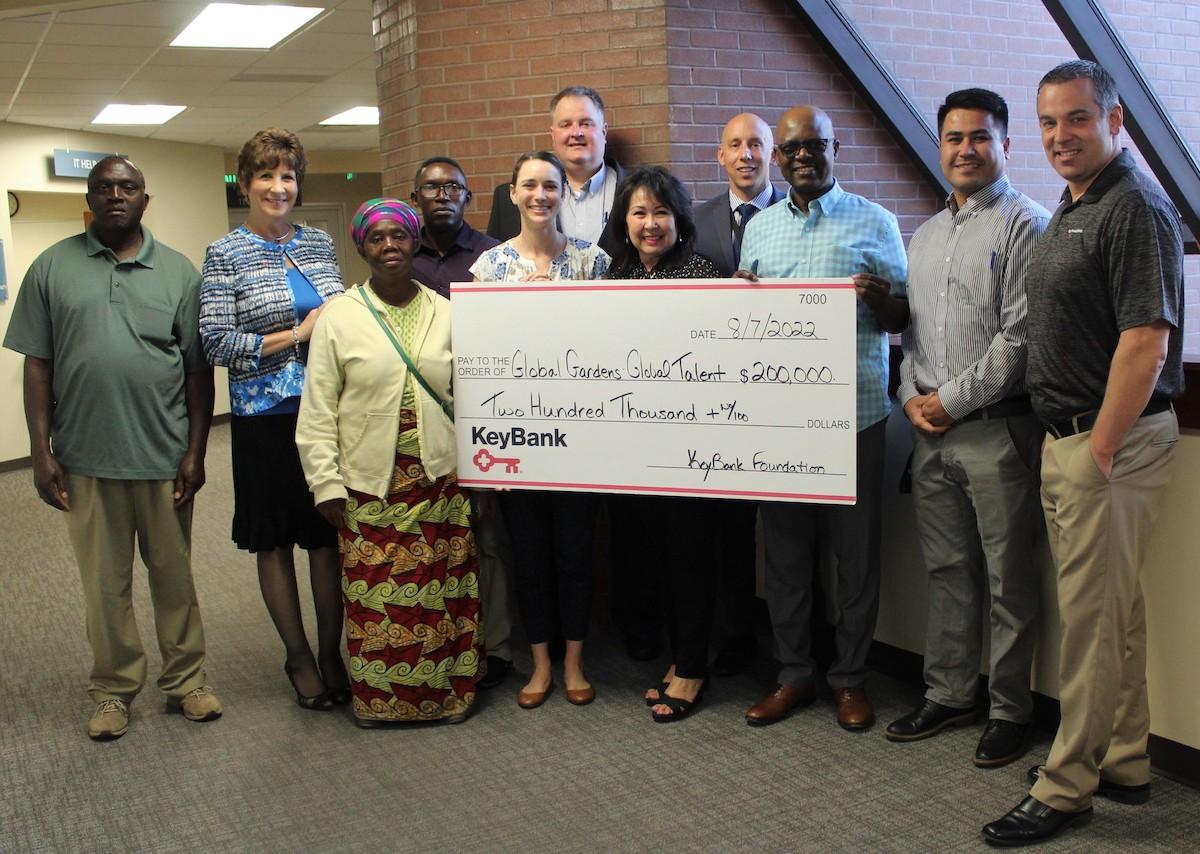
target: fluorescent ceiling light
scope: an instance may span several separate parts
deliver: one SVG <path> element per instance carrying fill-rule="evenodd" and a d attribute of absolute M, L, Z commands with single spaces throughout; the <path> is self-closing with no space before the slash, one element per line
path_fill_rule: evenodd
<path fill-rule="evenodd" d="M 321 121 L 319 125 L 379 125 L 379 108 L 375 106 L 357 106 Z"/>
<path fill-rule="evenodd" d="M 232 48 L 270 48 L 322 12 L 323 8 L 279 5 L 263 6 L 226 3 L 211 3 L 169 44 L 173 47 Z"/>
<path fill-rule="evenodd" d="M 119 124 L 152 125 L 163 124 L 184 110 L 186 106 L 168 105 L 147 105 L 109 104 L 92 120 L 92 124 Z"/>

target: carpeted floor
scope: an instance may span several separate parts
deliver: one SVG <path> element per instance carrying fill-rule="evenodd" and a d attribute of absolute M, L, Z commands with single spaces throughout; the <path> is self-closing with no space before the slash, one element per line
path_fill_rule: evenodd
<path fill-rule="evenodd" d="M 89 664 L 77 575 L 60 518 L 36 500 L 28 470 L 0 474 L 0 781 L 0 850 L 20 852 L 337 851 L 983 851 L 978 829 L 1025 796 L 1024 769 L 1044 755 L 1049 738 L 1043 734 L 1027 760 L 993 772 L 971 766 L 978 726 L 907 746 L 888 743 L 881 728 L 855 735 L 838 729 L 828 697 L 778 726 L 747 728 L 741 715 L 771 681 L 772 666 L 764 659 L 752 675 L 716 681 L 696 717 L 673 725 L 653 725 L 639 693 L 659 677 L 666 664 L 629 662 L 602 623 L 588 652 L 589 673 L 600 695 L 593 705 L 577 709 L 557 693 L 538 710 L 523 711 L 514 702 L 521 679 L 514 677 L 490 694 L 476 715 L 462 726 L 428 726 L 386 731 L 359 731 L 343 713 L 317 714 L 298 709 L 282 671 L 282 651 L 258 594 L 252 560 L 228 542 L 230 503 L 228 427 L 217 427 L 209 450 L 209 484 L 197 499 L 195 573 L 209 644 L 209 677 L 227 707 L 222 720 L 198 726 L 167 712 L 151 686 L 134 705 L 130 732 L 116 743 L 91 743 L 83 731 L 90 706 L 84 692 Z M 1095 821 L 1049 848 L 1064 851 L 1195 851 L 1200 843 L 1200 792 L 1156 776 L 1150 805 L 1134 808 L 1097 800 Z M 877 675 L 869 685 L 882 723 L 902 714 L 920 695 L 917 689 Z M 143 575 L 138 575 L 135 598 L 154 677 L 158 665 Z"/>

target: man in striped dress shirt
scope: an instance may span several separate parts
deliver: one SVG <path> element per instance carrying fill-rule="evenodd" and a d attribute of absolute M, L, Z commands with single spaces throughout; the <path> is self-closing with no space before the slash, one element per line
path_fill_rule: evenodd
<path fill-rule="evenodd" d="M 990 712 L 973 761 L 979 767 L 995 767 L 1009 763 L 1024 753 L 1032 709 L 1030 679 L 1039 586 L 1032 548 L 1041 526 L 1037 476 L 1042 431 L 1024 386 L 1027 308 L 1025 278 L 1033 248 L 1046 226 L 1050 213 L 1011 186 L 1006 174 L 1008 107 L 999 94 L 979 88 L 951 92 L 938 112 L 941 169 L 953 189 L 944 209 L 917 229 L 908 247 L 911 325 L 904 335 L 899 397 L 913 426 L 912 477 L 921 547 L 928 573 L 928 615 L 924 672 L 927 688 L 923 704 L 887 727 L 887 739 L 900 742 L 924 739 L 952 726 L 973 723 L 977 679 L 980 669 L 982 600 L 990 595 Z"/>

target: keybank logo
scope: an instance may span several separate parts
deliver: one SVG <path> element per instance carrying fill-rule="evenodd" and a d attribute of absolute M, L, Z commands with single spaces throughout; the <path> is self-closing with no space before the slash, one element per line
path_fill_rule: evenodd
<path fill-rule="evenodd" d="M 493 430 L 486 427 L 473 427 L 471 437 L 472 444 L 494 447 L 500 450 L 519 447 L 567 447 L 566 434 L 557 428 L 551 431 L 531 431 L 519 426 L 504 430 Z M 473 455 L 472 461 L 479 471 L 486 473 L 494 466 L 503 466 L 505 474 L 519 474 L 520 457 L 500 457 L 491 453 L 487 447 L 482 447 Z"/>
<path fill-rule="evenodd" d="M 472 444 L 496 447 L 502 450 L 511 447 L 567 447 L 566 434 L 558 429 L 540 432 L 530 431 L 518 426 L 505 430 L 491 430 L 484 426 L 472 427 L 471 440 Z"/>

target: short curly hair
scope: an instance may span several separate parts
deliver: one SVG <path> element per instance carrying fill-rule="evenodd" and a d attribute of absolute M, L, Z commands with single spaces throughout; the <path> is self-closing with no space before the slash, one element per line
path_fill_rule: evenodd
<path fill-rule="evenodd" d="M 297 136 L 289 130 L 271 127 L 262 129 L 244 143 L 239 154 L 237 164 L 237 175 L 239 183 L 243 188 L 249 185 L 255 173 L 262 169 L 271 169 L 284 162 L 295 172 L 297 185 L 302 185 L 307 166 L 307 160 L 304 149 Z"/>

